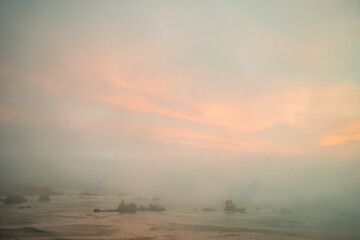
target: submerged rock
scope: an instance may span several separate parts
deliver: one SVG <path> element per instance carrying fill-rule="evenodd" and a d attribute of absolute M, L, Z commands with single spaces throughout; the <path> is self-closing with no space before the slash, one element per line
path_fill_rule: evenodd
<path fill-rule="evenodd" d="M 4 203 L 8 205 L 15 204 L 19 204 L 23 202 L 25 202 L 28 200 L 20 195 L 15 195 L 9 194 L 11 195 L 8 195 L 4 201 Z"/>
<path fill-rule="evenodd" d="M 237 208 L 235 204 L 232 203 L 232 200 L 228 200 L 225 202 L 225 206 L 224 211 L 234 212 L 238 212 L 245 213 L 246 209 L 241 207 L 239 208 Z"/>
<path fill-rule="evenodd" d="M 43 201 L 44 202 L 51 201 L 50 197 L 48 196 L 50 195 L 45 194 L 41 194 L 39 197 L 38 201 Z"/>
<path fill-rule="evenodd" d="M 210 207 L 206 207 L 201 210 L 204 212 L 213 212 L 218 210 L 216 209 L 214 209 Z"/>

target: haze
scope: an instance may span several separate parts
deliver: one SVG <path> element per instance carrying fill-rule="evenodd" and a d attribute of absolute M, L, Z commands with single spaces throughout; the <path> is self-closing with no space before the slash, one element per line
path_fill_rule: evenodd
<path fill-rule="evenodd" d="M 233 198 L 249 206 L 260 203 L 317 209 L 322 207 L 353 216 L 360 214 L 360 83 L 359 79 L 360 1 L 330 1 L 4 1 L 0 1 L 0 181 L 2 185 L 46 186 L 71 191 L 124 192 L 148 196 L 176 195 L 200 200 Z"/>

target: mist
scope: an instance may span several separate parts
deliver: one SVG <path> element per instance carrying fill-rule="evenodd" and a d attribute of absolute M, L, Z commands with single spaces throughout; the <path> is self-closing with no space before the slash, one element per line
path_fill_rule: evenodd
<path fill-rule="evenodd" d="M 286 208 L 298 214 L 314 214 L 313 221 L 345 227 L 360 225 L 360 87 L 359 76 L 360 6 L 358 1 L 95 1 L 8 1 L 0 0 L 0 194 L 8 194 L 21 187 L 49 187 L 71 197 L 84 192 L 98 194 L 104 197 L 95 204 L 118 201 L 106 197 L 124 194 L 130 199 L 137 196 L 151 199 L 155 196 L 168 201 L 170 208 L 195 209 L 213 205 L 221 210 L 227 199 L 251 211 L 256 209 L 277 210 Z"/>

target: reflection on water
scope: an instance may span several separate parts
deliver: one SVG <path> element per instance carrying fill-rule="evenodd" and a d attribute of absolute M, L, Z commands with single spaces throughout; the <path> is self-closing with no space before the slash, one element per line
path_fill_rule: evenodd
<path fill-rule="evenodd" d="M 119 196 L 93 196 L 65 195 L 63 196 L 53 196 L 51 202 L 46 203 L 37 201 L 37 197 L 26 197 L 30 200 L 24 205 L 32 207 L 20 209 L 21 204 L 9 206 L 0 203 L 0 239 L 136 239 L 264 239 L 360 239 L 359 231 L 346 225 L 332 224 L 327 220 L 318 220 L 325 219 L 315 215 L 292 213 L 283 213 L 271 210 L 249 210 L 245 213 L 227 213 L 223 211 L 223 203 L 214 202 L 210 204 L 219 211 L 204 212 L 195 208 L 201 209 L 205 206 L 181 204 L 179 200 L 169 198 L 160 201 L 166 208 L 166 212 L 140 212 L 133 214 L 122 214 L 115 212 L 109 212 L 93 213 L 93 208 L 108 209 L 116 208 L 121 200 L 133 201 L 134 198 Z M 149 200 L 134 201 L 140 205 L 146 205 L 152 201 Z"/>

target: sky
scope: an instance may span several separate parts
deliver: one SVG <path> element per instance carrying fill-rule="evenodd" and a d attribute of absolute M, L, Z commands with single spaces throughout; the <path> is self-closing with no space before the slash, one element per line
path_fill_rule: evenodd
<path fill-rule="evenodd" d="M 140 189 L 150 193 L 161 192 L 161 188 L 198 192 L 204 184 L 211 183 L 217 190 L 231 195 L 235 189 L 256 194 L 278 190 L 295 198 L 305 191 L 313 193 L 330 184 L 341 193 L 329 189 L 323 196 L 347 196 L 354 201 L 360 198 L 359 186 L 360 154 L 360 1 L 136 1 L 2 1 L 0 5 L 0 178 L 5 183 L 84 187 L 95 186 L 99 188 Z M 302 190 L 293 188 L 301 182 L 304 186 Z"/>

